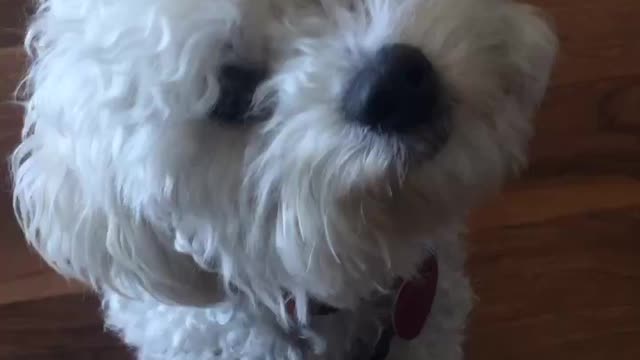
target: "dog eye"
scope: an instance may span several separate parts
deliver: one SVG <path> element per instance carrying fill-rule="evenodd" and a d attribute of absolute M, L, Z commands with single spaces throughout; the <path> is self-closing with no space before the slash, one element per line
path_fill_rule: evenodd
<path fill-rule="evenodd" d="M 267 73 L 266 69 L 254 66 L 233 64 L 228 64 L 221 67 L 218 77 L 220 92 L 218 98 L 209 115 L 210 118 L 227 124 L 245 124 L 257 121 L 266 117 L 260 115 L 261 111 L 256 112 L 252 111 L 252 104 L 254 95 L 257 88 L 267 77 Z"/>

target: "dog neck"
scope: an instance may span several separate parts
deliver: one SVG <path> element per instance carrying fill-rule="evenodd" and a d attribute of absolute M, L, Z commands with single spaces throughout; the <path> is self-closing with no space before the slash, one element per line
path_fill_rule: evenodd
<path fill-rule="evenodd" d="M 383 297 L 392 297 L 393 301 L 386 301 L 378 299 L 373 300 L 392 304 L 384 319 L 384 326 L 371 352 L 367 357 L 371 360 L 384 360 L 389 353 L 392 340 L 396 337 L 406 341 L 411 341 L 420 335 L 428 320 L 435 297 L 438 279 L 438 264 L 436 256 L 432 255 L 423 262 L 415 277 L 407 279 L 397 279 L 392 292 Z M 311 317 L 328 316 L 345 311 L 321 302 L 311 301 L 308 305 L 308 311 Z M 294 322 L 298 322 L 296 318 L 297 310 L 294 297 L 288 297 L 286 304 L 287 313 Z M 359 355 L 358 359 L 363 358 Z"/>

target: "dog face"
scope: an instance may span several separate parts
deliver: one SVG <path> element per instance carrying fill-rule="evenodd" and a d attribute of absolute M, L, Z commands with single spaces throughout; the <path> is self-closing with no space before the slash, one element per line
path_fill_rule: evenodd
<path fill-rule="evenodd" d="M 396 277 L 410 275 L 428 251 L 426 243 L 444 224 L 459 221 L 479 196 L 496 189 L 506 175 L 523 165 L 527 141 L 531 133 L 530 118 L 544 91 L 555 51 L 555 37 L 533 8 L 501 0 L 274 0 L 268 1 L 188 0 L 83 1 L 81 5 L 65 0 L 43 1 L 28 36 L 34 59 L 26 81 L 26 121 L 23 140 L 13 157 L 16 211 L 29 240 L 57 270 L 101 287 L 135 293 L 143 289 L 183 304 L 216 301 L 224 284 L 228 291 L 248 294 L 274 310 L 281 309 L 283 290 L 304 301 L 309 295 L 338 306 L 351 307 Z"/>

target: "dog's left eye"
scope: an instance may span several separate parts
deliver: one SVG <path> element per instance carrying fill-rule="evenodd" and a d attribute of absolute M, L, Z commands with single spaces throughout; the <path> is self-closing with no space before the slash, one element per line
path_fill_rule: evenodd
<path fill-rule="evenodd" d="M 259 84 L 263 82 L 267 75 L 266 69 L 254 66 L 232 64 L 228 64 L 221 67 L 218 77 L 220 88 L 220 93 L 217 101 L 210 112 L 209 117 L 217 121 L 229 124 L 245 124 L 251 122 L 257 121 L 263 117 L 252 112 L 252 104 L 254 95 Z"/>

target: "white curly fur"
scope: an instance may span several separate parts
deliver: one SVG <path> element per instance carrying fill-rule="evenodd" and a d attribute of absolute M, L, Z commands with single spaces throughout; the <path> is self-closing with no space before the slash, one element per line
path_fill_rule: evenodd
<path fill-rule="evenodd" d="M 460 238 L 466 213 L 479 198 L 497 189 L 504 178 L 524 164 L 527 141 L 531 134 L 529 120 L 543 94 L 555 52 L 555 37 L 544 20 L 531 7 L 500 0 L 51 0 L 40 0 L 26 39 L 32 63 L 23 86 L 26 111 L 23 140 L 12 156 L 15 209 L 28 241 L 60 273 L 87 282 L 104 296 L 107 324 L 137 349 L 140 359 L 348 359 L 354 355 L 356 340 L 371 345 L 378 335 L 377 310 L 368 301 L 390 287 L 394 279 L 411 277 L 427 254 L 437 254 L 440 280 L 432 314 L 420 337 L 412 342 L 395 341 L 389 359 L 460 359 L 464 323 L 471 304 L 471 291 L 463 272 L 464 252 Z M 453 128 L 445 147 L 434 153 L 428 132 L 402 137 L 385 137 L 352 123 L 337 109 L 346 84 L 359 66 L 379 48 L 388 43 L 405 43 L 420 48 L 431 60 L 447 91 Z M 218 68 L 228 62 L 257 63 L 269 68 L 269 77 L 258 89 L 255 100 L 278 103 L 271 117 L 262 124 L 235 127 L 208 119 L 208 112 L 219 96 Z M 307 317 L 306 304 L 312 298 L 345 310 L 322 319 Z M 296 297 L 299 324 L 294 324 L 284 310 L 284 292 Z"/>

